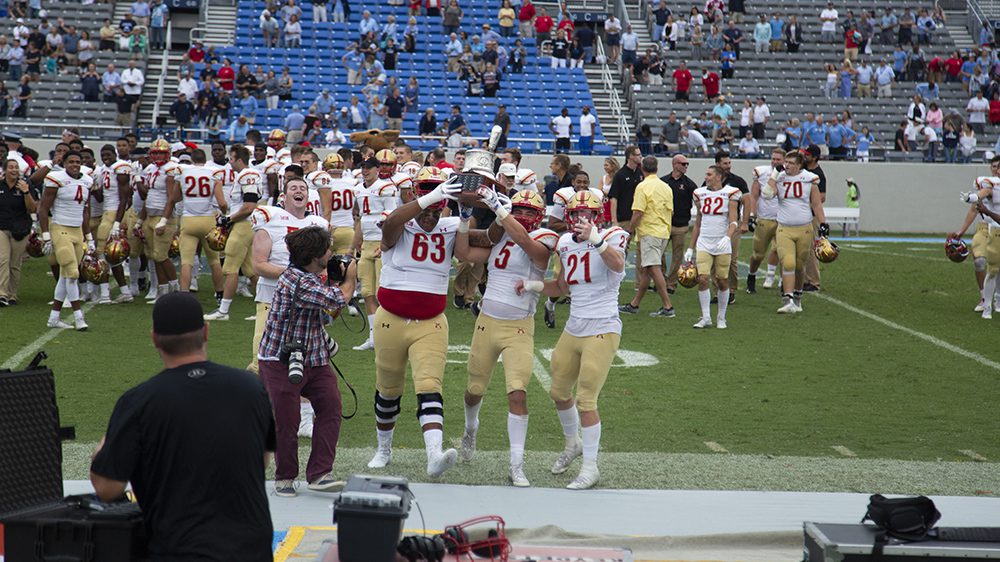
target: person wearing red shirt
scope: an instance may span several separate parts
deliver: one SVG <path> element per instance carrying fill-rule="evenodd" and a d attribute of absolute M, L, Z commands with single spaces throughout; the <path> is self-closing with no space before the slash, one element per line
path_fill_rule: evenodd
<path fill-rule="evenodd" d="M 961 80 L 960 76 L 960 72 L 963 61 L 958 52 L 953 52 L 949 58 L 945 60 L 944 64 L 946 72 L 945 82 L 958 82 Z"/>
<path fill-rule="evenodd" d="M 689 101 L 689 91 L 692 80 L 692 73 L 687 69 L 685 61 L 681 61 L 678 69 L 674 71 L 672 77 L 675 87 L 675 101 Z"/>
<path fill-rule="evenodd" d="M 719 95 L 720 87 L 720 79 L 718 74 L 707 69 L 708 68 L 703 68 L 703 73 L 702 82 L 705 92 L 705 98 L 707 102 L 714 99 Z"/>
<path fill-rule="evenodd" d="M 195 41 L 192 47 L 188 50 L 188 55 L 192 63 L 201 63 L 204 59 L 205 55 L 205 51 L 203 45 L 201 41 Z"/>
<path fill-rule="evenodd" d="M 523 38 L 529 38 L 534 36 L 534 29 L 532 24 L 536 14 L 535 8 L 533 4 L 530 0 L 525 0 L 518 14 L 520 36 Z"/>
<path fill-rule="evenodd" d="M 846 30 L 844 34 L 844 58 L 853 62 L 857 59 L 858 52 L 861 39 L 861 34 L 852 27 Z"/>
<path fill-rule="evenodd" d="M 220 87 L 228 92 L 232 93 L 234 89 L 235 79 L 235 72 L 231 64 L 231 61 L 227 58 L 223 58 L 223 66 L 218 70 L 217 77 Z"/>
<path fill-rule="evenodd" d="M 441 17 L 441 0 L 426 0 L 425 3 L 426 15 L 430 17 Z"/>
<path fill-rule="evenodd" d="M 562 15 L 557 27 L 560 30 L 565 30 L 567 38 L 572 38 L 575 31 L 575 26 L 573 22 L 569 19 L 568 14 L 564 12 Z"/>
<path fill-rule="evenodd" d="M 945 61 L 940 57 L 934 57 L 928 64 L 928 74 L 927 78 L 929 82 L 940 83 L 944 81 L 945 65 Z"/>
<path fill-rule="evenodd" d="M 534 25 L 536 40 L 536 46 L 540 47 L 543 42 L 551 39 L 551 30 L 555 27 L 555 23 L 550 16 L 548 16 L 545 8 L 540 8 L 538 16 L 535 19 Z"/>

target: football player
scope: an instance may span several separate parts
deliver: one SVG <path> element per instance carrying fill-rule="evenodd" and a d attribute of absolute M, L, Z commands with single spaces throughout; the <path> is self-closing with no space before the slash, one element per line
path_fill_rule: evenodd
<path fill-rule="evenodd" d="M 130 273 L 130 290 L 135 296 L 148 285 L 149 292 L 147 298 L 154 298 L 157 285 L 155 268 L 150 268 L 145 249 L 145 244 L 140 216 L 145 206 L 146 192 L 140 189 L 143 181 L 142 172 L 149 163 L 147 149 L 138 147 L 129 153 L 130 175 L 131 206 L 126 213 L 125 218 L 127 239 L 130 249 L 129 265 Z"/>
<path fill-rule="evenodd" d="M 116 148 L 111 145 L 105 145 L 100 149 L 101 164 L 95 171 L 97 183 L 102 193 L 104 212 L 99 225 L 95 241 L 97 254 L 103 255 L 105 246 L 109 239 L 118 239 L 124 234 L 121 229 L 131 197 L 130 176 L 131 167 L 129 162 L 118 159 Z M 133 301 L 133 297 L 130 286 L 126 283 L 122 264 L 110 268 L 119 286 L 120 294 L 113 302 L 117 304 Z M 102 279 L 100 290 L 101 300 L 110 299 L 110 290 L 109 283 Z"/>
<path fill-rule="evenodd" d="M 157 275 L 157 289 L 151 301 L 164 293 L 180 290 L 175 267 L 168 254 L 170 246 L 177 231 L 178 225 L 177 218 L 174 214 L 174 206 L 181 198 L 176 180 L 181 171 L 179 165 L 170 161 L 170 144 L 163 139 L 157 139 L 151 145 L 149 151 L 150 164 L 143 170 L 143 182 L 138 189 L 146 192 L 145 205 L 140 218 L 146 243 L 146 254 L 153 261 Z"/>
<path fill-rule="evenodd" d="M 761 198 L 761 189 L 774 170 L 783 170 L 784 155 L 785 151 L 779 147 L 772 150 L 770 165 L 757 166 L 753 170 L 753 179 L 745 217 L 747 229 L 753 233 L 752 255 L 749 264 L 749 272 L 747 278 L 747 294 L 756 294 L 756 273 L 766 257 L 767 261 L 767 271 L 763 287 L 768 289 L 773 287 L 778 260 L 776 249 L 771 248 L 777 228 L 777 202 L 774 198 L 769 200 Z"/>
<path fill-rule="evenodd" d="M 197 149 L 191 153 L 192 165 L 181 165 L 181 173 L 179 179 L 181 196 L 184 203 L 181 219 L 179 240 L 181 265 L 180 290 L 187 291 L 191 290 L 193 265 L 197 260 L 196 253 L 200 244 L 215 226 L 215 217 L 220 209 L 228 206 L 221 183 L 213 179 L 219 174 L 226 174 L 226 166 L 213 168 L 206 165 L 206 156 L 203 150 Z M 214 287 L 217 293 L 223 289 L 223 275 L 219 254 L 205 244 L 204 249 L 211 270 Z"/>
<path fill-rule="evenodd" d="M 60 273 L 55 289 L 52 307 L 47 324 L 51 328 L 72 328 L 82 332 L 88 328 L 81 305 L 81 299 L 79 283 L 79 265 L 85 250 L 95 251 L 95 244 L 86 219 L 88 215 L 89 196 L 94 180 L 81 172 L 82 160 L 80 152 L 70 151 L 63 156 L 64 169 L 47 173 L 44 182 L 44 189 L 38 212 L 39 222 L 45 255 L 55 254 Z M 59 319 L 63 302 L 68 299 L 73 310 L 74 322 L 73 327 Z"/>
<path fill-rule="evenodd" d="M 742 194 L 738 188 L 722 184 L 727 172 L 720 166 L 712 165 L 706 172 L 704 185 L 693 192 L 693 203 L 699 211 L 691 238 L 690 247 L 685 251 L 684 262 L 690 262 L 696 253 L 699 291 L 698 295 L 702 314 L 700 320 L 692 327 L 699 329 L 712 326 L 710 306 L 711 300 L 710 285 L 713 272 L 718 286 L 718 304 L 717 329 L 727 328 L 726 312 L 729 301 L 729 269 L 732 256 L 732 237 L 739 229 L 738 204 Z"/>
<path fill-rule="evenodd" d="M 511 210 L 492 203 L 495 191 L 483 189 L 483 194 L 491 207 L 497 207 L 496 220 L 506 231 L 492 248 L 469 248 L 469 223 L 463 215 L 457 238 L 456 250 L 468 251 L 469 262 L 486 264 L 488 272 L 486 287 L 480 306 L 468 361 L 468 380 L 465 396 L 465 426 L 461 454 L 466 461 L 474 456 L 481 404 L 498 359 L 503 359 L 508 405 L 508 434 L 510 446 L 510 478 L 513 486 L 524 487 L 531 485 L 523 472 L 524 450 L 528 421 L 526 390 L 533 373 L 534 349 L 534 314 L 538 298 L 537 293 L 529 292 L 514 296 L 514 287 L 520 279 L 543 281 L 551 253 L 559 238 L 554 231 L 538 227 L 545 213 L 545 201 L 534 191 L 520 191 L 511 198 Z"/>
<path fill-rule="evenodd" d="M 323 169 L 332 179 L 331 188 L 330 211 L 329 221 L 332 232 L 332 244 L 331 249 L 334 254 L 341 255 L 345 254 L 356 255 L 352 246 L 355 224 L 354 213 L 356 180 L 345 167 L 345 161 L 339 153 L 331 153 L 323 160 Z"/>
<path fill-rule="evenodd" d="M 392 211 L 382 224 L 380 242 L 383 259 L 378 295 L 380 305 L 375 314 L 376 387 L 375 410 L 377 429 L 377 450 L 367 467 L 383 468 L 391 462 L 393 429 L 399 413 L 407 365 L 410 364 L 418 405 L 418 419 L 422 430 L 427 456 L 427 475 L 438 477 L 456 463 L 458 454 L 454 448 L 443 451 L 443 398 L 441 392 L 448 347 L 448 320 L 445 313 L 452 256 L 464 261 L 468 257 L 461 251 L 454 251 L 460 219 L 456 217 L 440 217 L 447 199 L 454 198 L 461 186 L 447 184 L 437 168 L 423 168 L 418 176 L 416 186 L 418 198 Z M 366 165 L 366 180 L 370 173 L 368 165 L 378 162 L 370 160 Z"/>
<path fill-rule="evenodd" d="M 980 281 L 981 299 L 975 310 L 981 312 L 984 319 L 992 319 L 992 312 L 996 307 L 997 275 L 1000 270 L 1000 227 L 991 214 L 979 210 L 980 207 L 992 211 L 999 207 L 1000 183 L 1000 155 L 991 160 L 991 170 L 995 176 L 979 176 L 975 183 L 976 191 L 961 194 L 962 201 L 972 204 L 960 232 L 951 235 L 959 239 L 977 215 L 979 219 L 972 244 L 973 263 L 977 274 L 977 281 Z"/>
<path fill-rule="evenodd" d="M 262 174 L 257 170 L 249 167 L 250 151 L 243 144 L 235 144 L 230 147 L 229 154 L 230 164 L 237 175 L 231 190 L 226 196 L 226 205 L 221 206 L 222 213 L 216 220 L 217 225 L 230 230 L 225 250 L 226 259 L 223 268 L 224 281 L 223 294 L 219 308 L 204 317 L 209 320 L 228 320 L 230 307 L 238 286 L 238 274 L 241 270 L 246 277 L 254 277 L 251 258 L 251 250 L 253 235 L 248 218 L 262 198 L 264 179 Z M 214 189 L 222 189 L 221 181 L 217 176 Z"/>
<path fill-rule="evenodd" d="M 362 249 L 358 267 L 358 273 L 361 284 L 361 294 L 364 299 L 369 326 L 369 335 L 366 341 L 353 349 L 360 351 L 374 349 L 375 313 L 379 306 L 376 292 L 380 282 L 380 274 L 382 266 L 380 242 L 382 238 L 382 228 L 383 214 L 390 213 L 398 207 L 398 190 L 390 178 L 380 178 L 380 162 L 374 158 L 369 158 L 362 163 L 363 179 L 357 190 L 356 204 L 360 218 L 355 231 L 352 247 Z"/>
<path fill-rule="evenodd" d="M 560 236 L 556 250 L 562 264 L 557 280 L 520 280 L 515 286 L 516 294 L 531 291 L 555 298 L 568 292 L 572 296 L 569 317 L 551 357 L 552 382 L 550 389 L 564 433 L 566 446 L 552 467 L 552 474 L 564 474 L 576 457 L 584 456 L 580 474 L 566 487 L 570 489 L 585 489 L 593 487 L 599 481 L 598 456 L 601 433 L 601 425 L 597 402 L 620 342 L 621 326 L 618 309 L 619 289 L 624 276 L 625 259 L 628 237 L 624 230 L 616 226 L 603 231 L 594 225 L 603 214 L 602 201 L 587 189 L 574 194 L 566 207 L 566 223 L 569 229 Z M 579 433 L 582 424 L 582 443 Z"/>
<path fill-rule="evenodd" d="M 405 141 L 399 140 L 396 144 L 393 150 L 397 161 L 397 172 L 402 175 L 408 177 L 410 181 L 397 185 L 400 189 L 401 200 L 405 203 L 413 199 L 412 186 L 412 182 L 421 168 L 421 164 L 415 160 L 412 148 Z"/>
<path fill-rule="evenodd" d="M 274 150 L 274 155 L 271 157 L 276 161 L 282 164 L 287 164 L 292 162 L 291 149 L 286 146 L 287 135 L 286 132 L 280 129 L 273 129 L 269 134 L 267 141 L 267 145 Z"/>
<path fill-rule="evenodd" d="M 799 152 L 791 151 L 785 154 L 784 171 L 772 170 L 766 188 L 762 188 L 762 196 L 766 199 L 778 198 L 778 204 L 776 243 L 782 274 L 783 305 L 778 309 L 778 313 L 797 313 L 802 311 L 801 298 L 806 262 L 814 244 L 812 224 L 814 215 L 819 222 L 819 236 L 824 237 L 829 236 L 829 226 L 826 222 L 822 200 L 819 193 L 819 177 L 803 168 L 803 157 Z"/>
<path fill-rule="evenodd" d="M 320 216 L 329 223 L 331 208 L 332 186 L 332 178 L 319 164 L 319 158 L 314 152 L 310 151 L 303 154 L 299 159 L 299 165 L 303 168 L 305 181 L 309 187 L 310 201 L 319 200 L 318 208 L 308 208 L 308 212 Z"/>
<path fill-rule="evenodd" d="M 385 180 L 389 180 L 395 185 L 400 204 L 413 199 L 411 192 L 414 180 L 408 174 L 398 170 L 396 153 L 389 149 L 382 149 L 377 152 L 375 157 L 379 162 L 379 178 Z"/>

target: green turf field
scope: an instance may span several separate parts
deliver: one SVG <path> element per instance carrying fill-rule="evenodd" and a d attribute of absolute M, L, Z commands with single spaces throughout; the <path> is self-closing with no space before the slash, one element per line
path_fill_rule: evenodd
<path fill-rule="evenodd" d="M 658 305 L 656 295 L 648 295 L 638 316 L 625 315 L 620 355 L 602 394 L 603 443 L 604 459 L 673 460 L 669 472 L 699 470 L 699 458 L 713 455 L 739 459 L 810 458 L 811 474 L 802 485 L 768 480 L 770 489 L 848 489 L 856 484 L 824 485 L 824 468 L 887 459 L 974 469 L 963 492 L 1000 494 L 1000 414 L 1000 349 L 995 326 L 971 311 L 978 299 L 970 262 L 957 265 L 945 260 L 940 244 L 844 242 L 840 260 L 824 268 L 823 294 L 803 297 L 804 315 L 778 316 L 778 293 L 772 290 L 749 296 L 741 290 L 729 311 L 729 330 L 692 330 L 699 314 L 695 290 L 680 289 L 673 300 L 679 315 L 673 319 L 647 317 Z M 55 375 L 63 425 L 76 425 L 80 452 L 100 437 L 118 395 L 157 371 L 160 362 L 149 341 L 151 305 L 140 303 L 96 307 L 88 313 L 89 332 L 60 332 L 44 347 Z M 342 425 L 345 470 L 360 472 L 374 442 L 372 400 L 374 377 L 373 353 L 350 350 L 365 338 L 337 322 L 331 332 L 343 347 L 336 361 L 358 393 L 359 414 Z M 42 259 L 27 263 L 19 306 L 0 310 L 0 364 L 48 333 L 44 325 L 52 284 Z M 547 355 L 561 332 L 545 328 L 539 312 L 536 330 L 536 378 L 529 390 L 531 417 L 527 447 L 530 454 L 554 453 L 562 448 L 561 428 L 541 382 L 547 375 Z M 452 350 L 445 378 L 446 441 L 461 437 L 466 353 L 474 322 L 470 313 L 449 308 Z M 250 355 L 252 305 L 246 298 L 235 301 L 230 321 L 211 324 L 209 357 L 226 365 L 245 366 Z M 502 372 L 498 368 L 481 414 L 479 445 L 483 459 L 496 459 L 502 477 L 507 444 Z M 413 394 L 407 394 L 396 434 L 396 449 L 422 452 Z M 617 469 L 602 459 L 605 485 L 640 487 L 677 484 L 667 476 L 646 482 L 631 479 L 631 466 Z M 754 487 L 738 477 L 734 483 L 695 478 L 678 485 L 697 487 Z M 209 291 L 199 293 L 207 311 L 215 306 Z M 622 286 L 622 303 L 632 295 L 631 282 Z M 346 413 L 353 409 L 353 400 L 343 386 Z M 560 328 L 569 308 L 558 307 Z M 360 318 L 346 318 L 355 330 L 360 328 Z M 411 477 L 420 480 L 419 463 L 415 462 Z M 82 477 L 80 465 L 68 477 Z M 467 475 L 450 481 L 475 481 Z"/>

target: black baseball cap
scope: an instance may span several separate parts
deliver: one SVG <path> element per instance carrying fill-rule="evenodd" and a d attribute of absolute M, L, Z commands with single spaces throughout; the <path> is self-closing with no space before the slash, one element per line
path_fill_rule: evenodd
<path fill-rule="evenodd" d="M 200 303 L 192 294 L 185 292 L 176 292 L 163 295 L 156 300 L 153 311 L 153 332 L 159 335 L 178 335 L 185 334 L 202 329 L 205 325 L 203 316 L 204 312 Z"/>
<path fill-rule="evenodd" d="M 370 157 L 362 162 L 362 168 L 375 168 L 380 166 L 380 163 L 376 157 Z"/>

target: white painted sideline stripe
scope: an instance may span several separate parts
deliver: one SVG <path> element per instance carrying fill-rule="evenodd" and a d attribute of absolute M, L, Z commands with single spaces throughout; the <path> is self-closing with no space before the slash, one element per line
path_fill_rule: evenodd
<path fill-rule="evenodd" d="M 13 370 L 21 366 L 21 364 L 34 355 L 45 345 L 57 337 L 60 333 L 69 330 L 53 328 L 24 347 L 0 365 L 0 369 L 9 369 Z M 83 305 L 82 310 L 86 313 L 96 305 L 92 301 Z"/>
<path fill-rule="evenodd" d="M 919 255 L 863 249 L 860 249 L 845 245 L 845 250 L 847 250 L 851 253 L 857 253 L 907 258 L 916 259 L 924 261 L 928 260 L 933 261 L 946 262 L 950 261 L 945 258 L 941 258 L 934 256 Z"/>
<path fill-rule="evenodd" d="M 987 458 L 970 449 L 963 450 L 959 450 L 960 453 L 976 461 L 987 462 L 988 460 Z"/>
<path fill-rule="evenodd" d="M 839 453 L 843 456 L 848 457 L 856 457 L 857 455 L 852 451 L 846 447 L 841 445 L 837 445 L 830 447 L 834 450 Z"/>
<path fill-rule="evenodd" d="M 718 443 L 713 441 L 708 441 L 703 443 L 713 452 L 720 453 L 728 453 L 727 449 L 726 449 Z"/>
<path fill-rule="evenodd" d="M 551 384 L 551 378 L 547 370 L 540 360 L 537 355 L 533 355 L 533 373 L 535 377 L 547 392 L 550 390 Z"/>
<path fill-rule="evenodd" d="M 977 353 L 956 346 L 938 338 L 912 329 L 896 323 L 822 293 L 810 293 L 818 298 L 825 300 L 888 327 L 905 333 L 915 337 L 996 370 L 1000 371 L 1000 363 L 989 359 Z"/>

